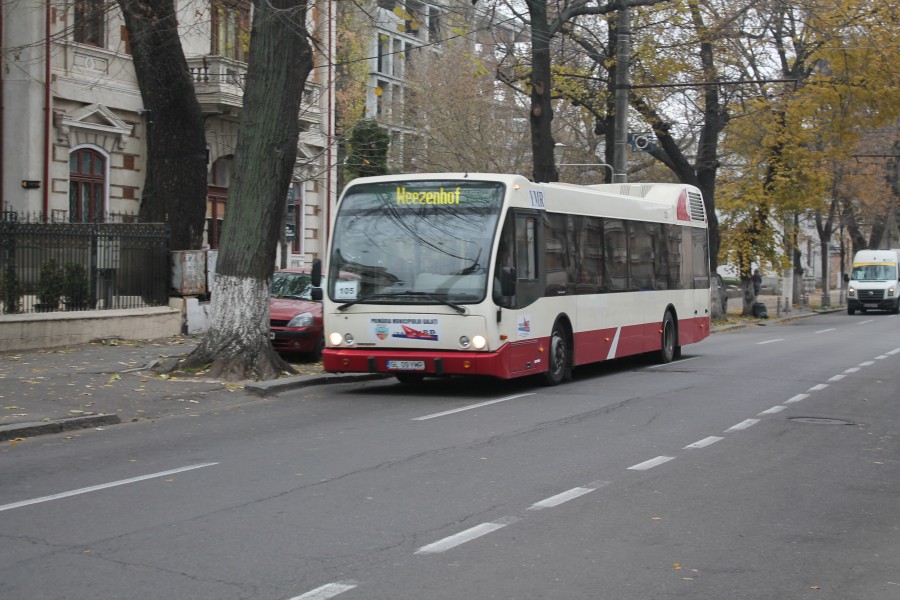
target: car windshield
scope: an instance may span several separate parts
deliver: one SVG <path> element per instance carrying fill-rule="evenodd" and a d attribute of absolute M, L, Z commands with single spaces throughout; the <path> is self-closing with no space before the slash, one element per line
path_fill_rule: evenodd
<path fill-rule="evenodd" d="M 312 286 L 309 274 L 289 272 L 275 272 L 273 276 L 270 293 L 272 297 L 311 300 L 312 298 L 311 294 Z"/>
<path fill-rule="evenodd" d="M 892 264 L 880 264 L 874 263 L 872 264 L 857 264 L 853 265 L 851 276 L 851 280 L 862 281 L 893 281 L 897 280 L 897 267 Z"/>
<path fill-rule="evenodd" d="M 330 264 L 328 293 L 333 300 L 357 303 L 474 303 L 484 299 L 487 287 L 487 273 L 494 236 L 502 206 L 504 184 L 480 181 L 409 181 L 401 182 L 357 185 L 349 189 L 341 203 L 336 218 Z M 358 274 L 358 280 L 341 285 L 335 276 L 340 271 Z"/>

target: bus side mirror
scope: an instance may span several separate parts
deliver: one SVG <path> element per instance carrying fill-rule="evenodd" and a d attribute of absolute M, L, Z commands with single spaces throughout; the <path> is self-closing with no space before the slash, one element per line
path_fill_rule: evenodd
<path fill-rule="evenodd" d="M 320 259 L 314 259 L 312 266 L 311 275 L 310 277 L 312 286 L 318 289 L 321 285 L 322 273 L 322 267 Z"/>
<path fill-rule="evenodd" d="M 515 296 L 516 292 L 516 269 L 513 267 L 502 267 L 500 274 L 500 284 L 502 296 L 507 297 Z"/>

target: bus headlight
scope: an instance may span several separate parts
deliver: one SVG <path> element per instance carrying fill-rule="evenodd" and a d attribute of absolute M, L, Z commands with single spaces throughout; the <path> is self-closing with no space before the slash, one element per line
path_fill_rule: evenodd
<path fill-rule="evenodd" d="M 482 335 L 477 335 L 473 337 L 472 343 L 475 349 L 480 350 L 486 347 L 486 340 Z"/>
<path fill-rule="evenodd" d="M 470 345 L 470 339 L 466 336 L 461 336 L 459 339 L 459 344 L 461 348 L 465 349 L 469 347 Z"/>
<path fill-rule="evenodd" d="M 338 346 L 343 343 L 352 344 L 353 339 L 352 335 L 348 334 L 345 336 L 339 333 L 336 332 L 329 334 L 329 342 L 334 346 Z"/>

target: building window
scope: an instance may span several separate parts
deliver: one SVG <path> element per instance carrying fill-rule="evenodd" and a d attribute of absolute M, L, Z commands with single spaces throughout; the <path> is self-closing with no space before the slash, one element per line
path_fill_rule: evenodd
<path fill-rule="evenodd" d="M 85 148 L 74 151 L 70 154 L 69 211 L 69 222 L 101 222 L 105 220 L 105 193 L 106 161 L 105 157 L 95 150 Z"/>
<path fill-rule="evenodd" d="M 246 63 L 249 49 L 250 27 L 250 2 L 238 0 L 213 0 L 212 23 L 212 54 Z"/>
<path fill-rule="evenodd" d="M 104 47 L 104 21 L 105 15 L 104 0 L 77 0 L 74 4 L 74 40 L 80 43 L 89 44 L 100 47 Z"/>

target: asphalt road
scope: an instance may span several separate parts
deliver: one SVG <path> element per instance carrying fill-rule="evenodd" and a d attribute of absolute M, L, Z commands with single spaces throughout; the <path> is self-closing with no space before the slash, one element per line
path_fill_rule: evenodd
<path fill-rule="evenodd" d="M 900 319 L 889 315 L 832 313 L 784 324 L 725 332 L 684 350 L 684 360 L 663 367 L 637 359 L 577 370 L 575 382 L 550 389 L 530 381 L 436 380 L 411 388 L 390 380 L 312 388 L 196 416 L 130 423 L 72 438 L 54 434 L 0 454 L 0 599 L 170 598 L 347 600 L 578 599 L 762 599 L 877 600 L 900 597 Z"/>

